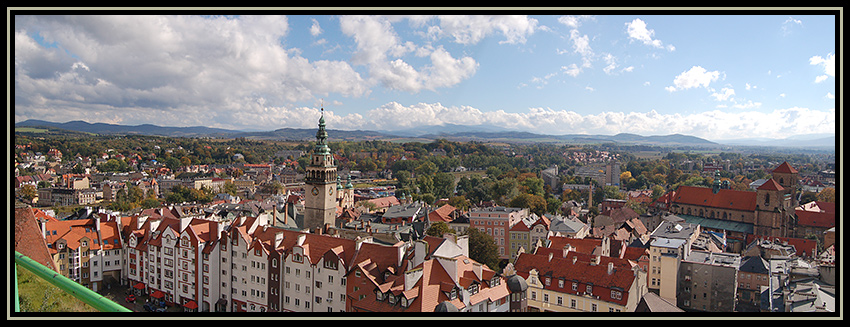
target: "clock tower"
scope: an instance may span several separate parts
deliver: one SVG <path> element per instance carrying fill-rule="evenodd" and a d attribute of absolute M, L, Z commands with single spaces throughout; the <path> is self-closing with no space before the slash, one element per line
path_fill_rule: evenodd
<path fill-rule="evenodd" d="M 306 168 L 305 189 L 304 228 L 314 233 L 317 229 L 325 231 L 326 226 L 334 227 L 336 215 L 337 193 L 336 195 L 337 168 L 334 164 L 334 158 L 327 144 L 327 133 L 325 129 L 325 122 L 322 108 L 322 115 L 319 120 L 319 128 L 316 134 L 317 141 L 312 152 L 310 162 Z"/>

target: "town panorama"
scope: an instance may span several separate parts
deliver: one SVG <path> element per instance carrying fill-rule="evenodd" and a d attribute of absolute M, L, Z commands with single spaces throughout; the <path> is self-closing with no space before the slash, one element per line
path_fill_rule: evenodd
<path fill-rule="evenodd" d="M 142 316 L 263 313 L 273 316 L 326 317 L 395 314 L 391 317 L 445 315 L 455 312 L 513 314 L 523 317 L 579 317 L 628 315 L 678 317 L 713 315 L 770 317 L 782 313 L 832 314 L 836 313 L 836 169 L 834 151 L 785 152 L 766 149 L 711 149 L 602 142 L 593 144 L 433 140 L 332 140 L 323 115 L 311 141 L 293 141 L 80 133 L 50 128 L 17 127 L 14 139 L 14 251 Z M 27 293 L 21 287 L 21 312 L 39 312 L 44 291 Z"/>

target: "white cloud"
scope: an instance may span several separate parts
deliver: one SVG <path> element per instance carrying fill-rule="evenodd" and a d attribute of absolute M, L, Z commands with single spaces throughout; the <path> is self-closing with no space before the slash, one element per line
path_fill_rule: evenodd
<path fill-rule="evenodd" d="M 352 59 L 355 64 L 368 66 L 371 77 L 382 86 L 392 89 L 415 93 L 424 89 L 431 90 L 452 86 L 472 76 L 478 68 L 478 63 L 472 58 L 468 56 L 456 59 L 443 48 L 420 47 L 409 41 L 403 42 L 395 33 L 392 23 L 398 20 L 398 17 L 365 16 L 342 16 L 340 20 L 343 33 L 354 38 L 357 49 Z M 451 32 L 460 33 L 454 37 L 464 38 L 460 34 L 467 35 L 463 42 L 477 42 L 478 38 L 487 34 L 486 29 L 475 29 L 469 26 L 479 27 L 480 23 L 470 23 L 467 29 L 451 24 L 456 18 L 440 18 L 450 27 Z M 400 57 L 411 52 L 417 56 L 428 56 L 432 64 L 417 68 Z M 423 24 L 427 20 L 419 18 L 414 24 Z M 508 28 L 509 40 L 515 41 L 514 36 Z M 494 24 L 494 29 L 504 25 Z"/>
<path fill-rule="evenodd" d="M 44 107 L 73 114 L 91 108 L 91 114 L 76 118 L 101 116 L 110 121 L 126 110 L 128 118 L 140 115 L 146 110 L 154 117 L 165 119 L 170 123 L 188 120 L 182 117 L 210 116 L 219 120 L 220 114 L 213 115 L 208 108 L 229 108 L 261 98 L 271 105 L 283 105 L 287 102 L 310 100 L 318 95 L 331 93 L 356 97 L 369 94 L 369 84 L 347 63 L 340 61 L 311 61 L 281 47 L 280 40 L 290 32 L 286 17 L 270 16 L 242 16 L 238 18 L 187 16 L 31 16 L 15 25 L 18 35 L 38 35 L 54 47 L 47 47 L 33 42 L 27 37 L 16 41 L 16 110 L 34 112 Z M 36 66 L 51 61 L 51 74 L 42 74 Z M 37 101 L 39 108 L 33 107 Z"/>
<path fill-rule="evenodd" d="M 567 26 L 571 28 L 578 28 L 581 24 L 582 21 L 589 20 L 593 20 L 595 16 L 587 15 L 579 15 L 577 16 L 561 16 L 558 18 L 558 22 Z"/>
<path fill-rule="evenodd" d="M 310 19 L 312 20 L 312 24 L 310 28 L 310 34 L 313 36 L 317 36 L 321 34 L 323 32 L 318 21 L 315 19 Z"/>
<path fill-rule="evenodd" d="M 476 125 L 486 124 L 507 128 L 554 135 L 567 134 L 604 134 L 611 135 L 625 132 L 649 135 L 687 134 L 712 140 L 748 137 L 766 137 L 783 138 L 788 135 L 814 133 L 835 130 L 835 109 L 822 111 L 800 108 L 779 109 L 768 112 L 749 111 L 727 112 L 717 110 L 690 114 L 661 114 L 653 110 L 646 112 L 612 112 L 608 111 L 584 115 L 568 110 L 554 110 L 550 108 L 530 108 L 524 112 L 506 112 L 502 110 L 487 112 L 471 107 L 447 107 L 437 103 L 420 103 L 408 106 L 393 102 L 367 112 L 367 116 L 373 121 L 382 121 L 387 130 L 400 129 L 414 129 L 419 126 L 450 124 Z M 742 106 L 756 106 L 761 104 L 750 102 Z"/>
<path fill-rule="evenodd" d="M 781 30 L 783 36 L 790 34 L 790 33 L 794 27 L 794 24 L 801 26 L 803 25 L 801 20 L 797 19 L 792 18 L 794 17 L 790 17 L 787 19 L 782 23 Z"/>
<path fill-rule="evenodd" d="M 651 29 L 647 29 L 647 24 L 640 19 L 634 19 L 634 20 L 625 24 L 627 28 L 627 33 L 630 38 L 642 42 L 643 44 L 652 46 L 656 48 L 665 48 L 669 51 L 674 51 L 675 47 L 671 45 L 667 45 L 666 48 L 661 41 L 657 39 L 653 39 L 655 31 Z"/>
<path fill-rule="evenodd" d="M 820 83 L 824 81 L 828 78 L 827 75 L 834 77 L 835 65 L 834 54 L 829 53 L 826 58 L 819 56 L 814 56 L 809 59 L 810 65 L 821 66 L 825 75 L 820 75 L 815 78 L 815 83 Z"/>
<path fill-rule="evenodd" d="M 836 97 L 830 92 L 829 91 L 825 97 L 829 99 L 833 99 Z"/>
<path fill-rule="evenodd" d="M 566 74 L 571 76 L 574 77 L 581 73 L 581 68 L 580 68 L 574 63 L 567 66 L 562 66 L 561 68 Z"/>
<path fill-rule="evenodd" d="M 713 93 L 710 95 L 716 99 L 714 100 L 720 101 L 724 101 L 731 100 L 732 96 L 736 95 L 734 89 L 723 87 L 720 92 Z"/>
<path fill-rule="evenodd" d="M 699 87 L 708 87 L 710 83 L 716 81 L 720 76 L 720 72 L 716 71 L 708 71 L 704 68 L 700 66 L 694 66 L 687 71 L 682 72 L 682 73 L 674 78 L 673 85 L 666 88 L 665 89 L 669 91 L 681 90 Z"/>
<path fill-rule="evenodd" d="M 538 26 L 538 20 L 520 15 L 505 15 L 485 16 L 475 15 L 471 16 L 461 15 L 446 15 L 444 16 L 439 16 L 439 29 L 433 31 L 439 31 L 441 35 L 450 35 L 456 43 L 465 44 L 473 44 L 477 43 L 485 37 L 496 32 L 500 32 L 505 38 L 501 43 L 516 44 L 526 43 L 526 37 L 533 34 Z"/>

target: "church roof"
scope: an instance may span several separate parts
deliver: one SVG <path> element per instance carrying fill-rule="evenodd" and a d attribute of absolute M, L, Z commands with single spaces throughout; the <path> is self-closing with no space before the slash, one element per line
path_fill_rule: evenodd
<path fill-rule="evenodd" d="M 773 170 L 773 172 L 784 173 L 788 173 L 795 174 L 799 172 L 792 167 L 786 162 L 781 163 L 776 169 Z"/>
<path fill-rule="evenodd" d="M 771 178 L 771 179 L 768 180 L 763 184 L 756 189 L 761 190 L 763 190 L 780 191 L 784 189 L 781 185 L 778 184 L 775 180 Z"/>
<path fill-rule="evenodd" d="M 680 186 L 673 199 L 673 203 L 702 206 L 745 211 L 755 211 L 757 193 L 750 191 L 742 191 L 727 189 L 721 189 L 715 194 L 711 188 L 688 186 Z"/>

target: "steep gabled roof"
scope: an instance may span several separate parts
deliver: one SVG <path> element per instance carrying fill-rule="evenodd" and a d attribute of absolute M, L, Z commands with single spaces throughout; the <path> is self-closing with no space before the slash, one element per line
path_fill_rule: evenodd
<path fill-rule="evenodd" d="M 780 185 L 772 178 L 770 179 L 769 179 L 763 184 L 756 189 L 761 190 L 780 191 L 784 189 L 781 185 Z"/>
<path fill-rule="evenodd" d="M 773 170 L 772 172 L 785 173 L 794 174 L 798 173 L 798 171 L 792 167 L 786 162 L 783 162 L 783 163 Z"/>

